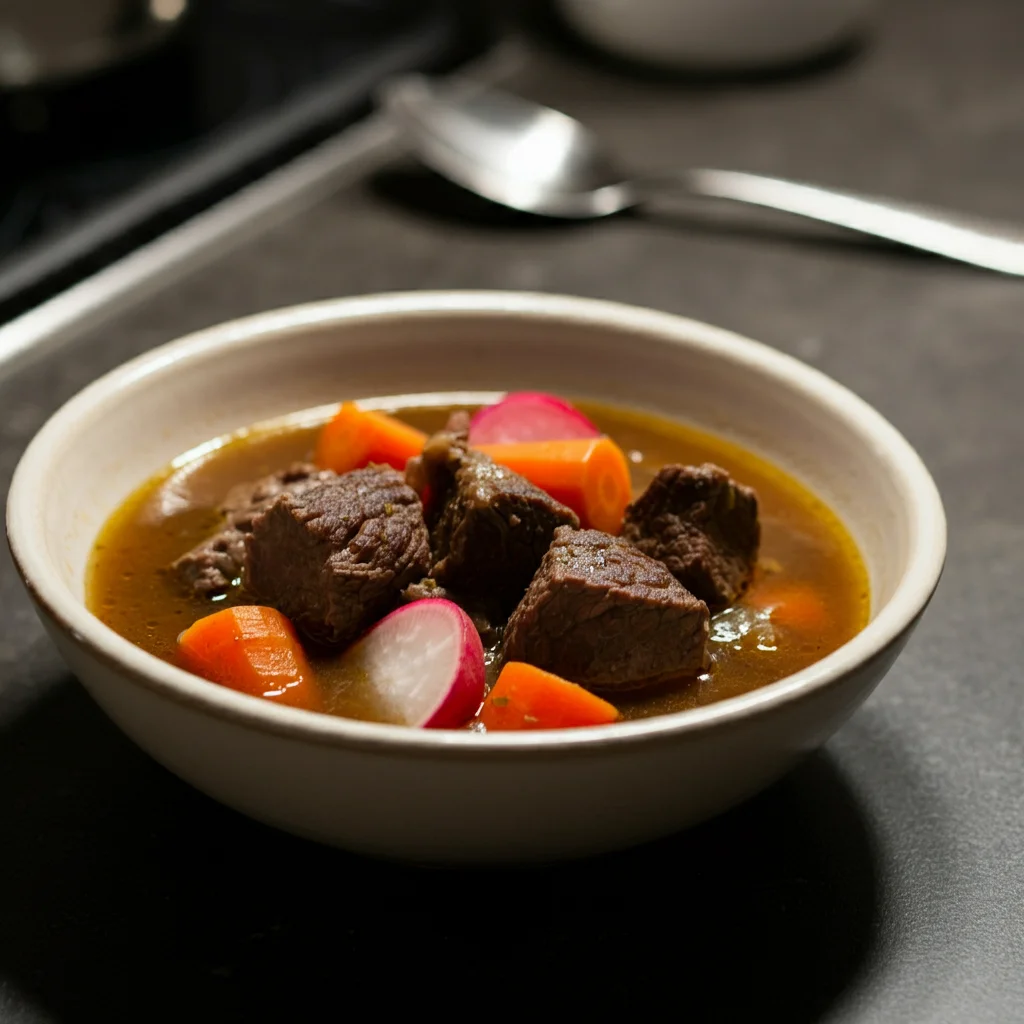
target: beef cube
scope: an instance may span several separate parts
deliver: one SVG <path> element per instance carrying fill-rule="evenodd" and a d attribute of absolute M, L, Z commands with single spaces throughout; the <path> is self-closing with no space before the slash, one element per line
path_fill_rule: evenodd
<path fill-rule="evenodd" d="M 434 579 L 427 577 L 420 581 L 409 585 L 401 594 L 402 602 L 406 604 L 415 602 L 420 600 L 435 599 L 453 600 L 451 592 L 436 583 Z"/>
<path fill-rule="evenodd" d="M 418 496 L 393 469 L 372 466 L 326 480 L 300 494 L 284 493 L 252 518 L 251 530 L 245 537 L 244 583 L 254 597 L 286 614 L 302 632 L 318 642 L 347 645 L 398 603 L 401 590 L 425 575 L 430 566 L 429 539 Z"/>
<path fill-rule="evenodd" d="M 280 495 L 286 493 L 301 494 L 327 479 L 335 477 L 335 471 L 320 469 L 312 463 L 296 462 L 284 470 L 271 474 L 256 481 L 240 484 L 230 490 L 221 504 L 220 509 L 228 521 L 244 532 L 249 532 L 254 515 L 265 508 Z"/>
<path fill-rule="evenodd" d="M 467 410 L 454 410 L 449 416 L 444 429 L 444 433 L 455 435 L 459 440 L 468 441 L 472 416 Z"/>
<path fill-rule="evenodd" d="M 581 531 L 559 527 L 535 577 L 507 625 L 504 638 L 504 660 L 524 661 L 593 690 L 609 692 L 633 691 L 699 674 L 705 663 L 709 623 L 708 607 L 677 582 L 665 566 L 620 539 L 593 529 Z"/>
<path fill-rule="evenodd" d="M 334 475 L 332 471 L 319 469 L 310 463 L 296 463 L 286 469 L 252 482 L 241 483 L 230 490 L 220 508 L 225 523 L 219 531 L 175 561 L 171 569 L 195 594 L 206 595 L 229 589 L 242 575 L 245 534 L 250 531 L 253 517 L 282 493 L 300 494 Z"/>
<path fill-rule="evenodd" d="M 662 468 L 641 497 L 626 509 L 623 537 L 644 553 L 664 563 L 681 583 L 715 610 L 726 607 L 737 599 L 749 583 L 756 562 L 760 539 L 757 495 L 752 489 L 736 483 L 726 471 L 710 463 L 697 466 L 668 465 Z"/>
<path fill-rule="evenodd" d="M 556 527 L 564 525 L 579 526 L 574 512 L 517 474 L 493 462 L 488 456 L 469 448 L 463 436 L 444 432 L 432 436 L 419 459 L 410 460 L 406 475 L 413 487 L 430 493 L 428 519 L 430 523 L 434 563 L 431 572 L 435 580 L 470 599 L 483 599 L 496 607 L 502 619 L 507 616 L 520 600 L 549 546 Z"/>
<path fill-rule="evenodd" d="M 242 560 L 244 555 L 244 532 L 227 527 L 181 556 L 172 564 L 171 569 L 186 587 L 198 596 L 209 596 L 229 589 L 240 580 Z"/>

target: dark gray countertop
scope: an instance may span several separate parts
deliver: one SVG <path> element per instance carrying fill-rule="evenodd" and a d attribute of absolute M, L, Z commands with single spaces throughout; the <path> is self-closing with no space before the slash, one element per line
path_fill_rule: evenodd
<path fill-rule="evenodd" d="M 1024 706 L 1020 606 L 1024 559 L 1024 342 L 1024 282 L 803 228 L 682 207 L 584 225 L 543 224 L 478 206 L 409 168 L 391 164 L 147 302 L 76 344 L 0 383 L 0 487 L 35 429 L 73 391 L 125 358 L 186 331 L 232 316 L 304 300 L 378 290 L 457 287 L 532 289 L 602 296 L 679 312 L 759 338 L 825 370 L 882 410 L 922 453 L 946 499 L 951 539 L 947 573 L 925 621 L 881 688 L 819 756 L 747 806 L 688 834 L 616 857 L 555 869 L 520 872 L 424 872 L 360 860 L 284 837 L 224 810 L 182 785 L 123 740 L 65 671 L 32 614 L 4 551 L 0 570 L 0 1021 L 255 1020 L 339 1007 L 356 992 L 398 1002 L 429 971 L 431 1000 L 513 1008 L 622 1009 L 641 1020 L 667 998 L 692 1020 L 1024 1021 Z M 797 176 L 1024 220 L 1024 8 L 1014 0 L 895 0 L 882 6 L 872 42 L 856 57 L 812 76 L 732 86 L 636 80 L 540 47 L 512 85 L 586 118 L 640 167 L 719 165 Z"/>

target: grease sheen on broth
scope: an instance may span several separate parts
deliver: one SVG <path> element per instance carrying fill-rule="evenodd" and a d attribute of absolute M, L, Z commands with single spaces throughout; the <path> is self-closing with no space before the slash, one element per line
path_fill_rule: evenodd
<path fill-rule="evenodd" d="M 663 464 L 715 462 L 758 493 L 763 537 L 756 579 L 741 602 L 711 619 L 711 668 L 695 681 L 646 696 L 613 700 L 627 719 L 688 709 L 750 691 L 807 667 L 850 639 L 868 621 L 869 593 L 866 569 L 851 537 L 831 510 L 798 482 L 764 460 L 730 442 L 667 419 L 604 404 L 578 402 L 577 406 L 629 454 L 635 495 L 641 492 Z M 215 508 L 232 486 L 273 472 L 293 461 L 309 458 L 319 426 L 255 428 L 207 448 L 156 476 L 131 495 L 105 525 L 94 547 L 86 584 L 89 610 L 122 636 L 160 658 L 173 662 L 177 635 L 192 622 L 231 601 L 231 594 L 216 602 L 185 594 L 166 569 L 177 557 L 214 531 L 220 520 Z M 807 583 L 827 595 L 828 620 L 823 627 L 805 634 L 773 626 L 767 614 L 753 612 L 759 588 L 782 581 Z M 329 695 L 328 706 L 333 713 L 373 720 L 388 719 L 356 678 L 342 678 L 330 653 L 313 651 L 310 657 Z M 453 407 L 429 404 L 395 406 L 387 410 L 428 433 L 440 428 Z"/>

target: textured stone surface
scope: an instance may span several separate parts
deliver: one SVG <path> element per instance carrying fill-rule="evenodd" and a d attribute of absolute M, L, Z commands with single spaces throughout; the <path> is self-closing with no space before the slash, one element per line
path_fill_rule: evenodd
<path fill-rule="evenodd" d="M 0 384 L 0 489 L 33 431 L 70 393 L 120 360 L 187 330 L 232 316 L 295 301 L 384 289 L 469 286 L 543 289 L 614 298 L 683 313 L 755 336 L 830 373 L 881 409 L 921 452 L 944 493 L 951 527 L 947 574 L 921 627 L 880 690 L 823 751 L 767 794 L 706 827 L 646 849 L 578 866 L 522 873 L 421 872 L 353 859 L 278 835 L 221 809 L 176 781 L 123 740 L 65 672 L 33 616 L 4 552 L 0 557 L 0 1021 L 261 1019 L 277 1010 L 299 1019 L 305 1003 L 331 1008 L 370 988 L 379 958 L 394 966 L 396 937 L 427 968 L 469 958 L 468 987 L 486 952 L 527 943 L 538 982 L 588 976 L 594 946 L 618 950 L 601 984 L 563 994 L 576 1013 L 623 1005 L 635 1014 L 666 994 L 696 1020 L 1007 1022 L 1024 1019 L 1024 705 L 1020 608 L 1024 563 L 1024 408 L 1024 283 L 806 228 L 689 207 L 581 225 L 539 224 L 456 201 L 440 186 L 395 168 L 342 193 L 151 301 L 57 357 Z M 730 87 L 644 83 L 542 52 L 522 72 L 515 86 L 586 118 L 640 168 L 705 164 L 774 172 L 937 202 L 1024 221 L 1023 8 L 1016 0 L 894 0 L 881 5 L 873 41 L 856 59 L 812 77 Z M 534 987 L 502 986 L 508 1006 L 534 1007 Z"/>

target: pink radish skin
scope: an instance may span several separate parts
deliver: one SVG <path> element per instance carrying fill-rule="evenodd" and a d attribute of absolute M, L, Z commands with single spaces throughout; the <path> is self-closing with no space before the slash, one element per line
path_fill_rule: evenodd
<path fill-rule="evenodd" d="M 479 634 L 467 614 L 454 603 L 443 599 L 424 599 L 399 608 L 372 627 L 344 656 L 346 663 L 367 680 L 387 721 L 421 728 L 460 728 L 477 713 L 485 693 L 484 654 Z"/>
<path fill-rule="evenodd" d="M 553 395 L 537 392 L 513 392 L 497 403 L 479 410 L 471 420 L 469 443 L 474 445 L 511 443 L 552 440 L 567 440 L 599 437 L 602 433 L 589 419 L 564 400 Z"/>

